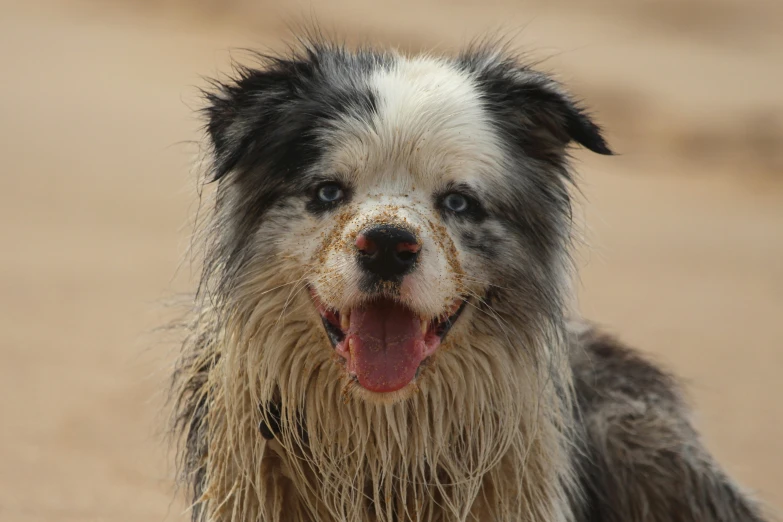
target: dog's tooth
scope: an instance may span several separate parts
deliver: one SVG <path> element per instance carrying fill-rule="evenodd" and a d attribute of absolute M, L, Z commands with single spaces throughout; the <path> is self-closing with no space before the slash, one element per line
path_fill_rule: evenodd
<path fill-rule="evenodd" d="M 350 309 L 345 311 L 345 312 L 341 314 L 341 319 L 340 324 L 341 328 L 344 332 L 349 330 L 350 326 L 350 314 L 351 316 Z"/>
<path fill-rule="evenodd" d="M 427 333 L 429 322 L 426 320 L 422 319 L 420 325 L 422 333 L 425 334 Z"/>
<path fill-rule="evenodd" d="M 351 356 L 354 349 L 356 347 L 354 346 L 355 342 L 354 338 L 350 337 L 348 341 L 348 351 Z"/>

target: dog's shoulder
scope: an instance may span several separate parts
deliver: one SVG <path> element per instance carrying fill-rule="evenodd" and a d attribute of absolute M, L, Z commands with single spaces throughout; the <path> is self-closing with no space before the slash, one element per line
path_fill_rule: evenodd
<path fill-rule="evenodd" d="M 573 370 L 576 399 L 575 417 L 582 444 L 577 466 L 584 497 L 581 502 L 585 519 L 592 522 L 667 521 L 762 521 L 760 511 L 720 468 L 703 445 L 691 421 L 691 413 L 679 384 L 673 376 L 645 356 L 591 325 L 574 323 L 570 331 L 570 359 Z"/>

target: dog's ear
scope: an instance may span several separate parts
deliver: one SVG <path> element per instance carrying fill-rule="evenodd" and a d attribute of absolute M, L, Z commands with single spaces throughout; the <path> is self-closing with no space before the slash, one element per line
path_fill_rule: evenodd
<path fill-rule="evenodd" d="M 503 130 L 519 143 L 527 154 L 538 159 L 560 160 L 571 142 L 579 144 L 596 153 L 608 155 L 613 154 L 604 139 L 600 128 L 590 117 L 585 110 L 554 81 L 547 76 L 520 65 L 514 59 L 505 59 L 487 49 L 463 55 L 463 64 L 476 75 L 488 109 L 494 113 Z"/>
<path fill-rule="evenodd" d="M 545 145 L 547 141 L 555 140 L 549 144 L 564 147 L 574 142 L 598 154 L 609 155 L 613 154 L 602 134 L 601 128 L 594 122 L 584 109 L 553 81 L 545 77 L 538 76 L 522 82 L 518 89 L 517 102 L 523 113 L 523 119 L 529 119 L 532 133 L 543 141 L 538 145 Z"/>
<path fill-rule="evenodd" d="M 205 129 L 210 144 L 211 160 L 211 181 L 217 181 L 234 168 L 239 161 L 244 139 L 239 132 L 231 132 L 231 128 L 237 128 L 236 123 L 238 117 L 240 104 L 238 99 L 240 95 L 234 85 L 213 83 L 216 87 L 215 91 L 203 93 L 207 104 L 202 110 L 206 120 Z M 233 141 L 228 140 L 231 133 L 236 137 Z"/>
<path fill-rule="evenodd" d="M 261 57 L 264 65 L 260 68 L 235 67 L 235 78 L 225 82 L 212 81 L 212 90 L 204 93 L 206 105 L 203 111 L 206 121 L 205 129 L 212 149 L 212 180 L 219 180 L 232 170 L 264 160 L 285 159 L 274 157 L 282 150 L 279 146 L 286 140 L 302 141 L 306 134 L 301 130 L 309 124 L 304 111 L 286 110 L 286 108 L 295 105 L 294 94 L 303 82 L 307 82 L 313 73 L 313 62 L 297 57 L 290 59 Z M 302 143 L 288 143 L 294 146 Z"/>
<path fill-rule="evenodd" d="M 205 130 L 211 146 L 212 166 L 211 176 L 213 181 L 217 181 L 239 166 L 259 148 L 267 133 L 276 120 L 277 102 L 281 96 L 284 86 L 277 77 L 260 70 L 240 69 L 237 78 L 224 83 L 213 81 L 213 90 L 204 93 L 206 105 L 202 111 L 206 120 Z"/>

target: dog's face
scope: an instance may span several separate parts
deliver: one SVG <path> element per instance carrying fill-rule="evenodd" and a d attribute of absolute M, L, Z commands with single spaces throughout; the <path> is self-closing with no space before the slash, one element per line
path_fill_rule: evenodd
<path fill-rule="evenodd" d="M 571 221 L 565 147 L 574 140 L 599 153 L 609 153 L 596 127 L 550 79 L 489 51 L 473 51 L 453 59 L 416 58 L 314 47 L 301 56 L 269 62 L 264 70 L 243 70 L 240 78 L 209 95 L 208 130 L 213 146 L 213 176 L 218 179 L 219 251 L 213 263 L 222 265 L 224 291 L 257 303 L 283 285 L 287 296 L 278 313 L 287 320 L 311 321 L 324 331 L 317 346 L 295 347 L 299 350 L 328 351 L 352 383 L 371 397 L 414 389 L 425 366 L 437 363 L 451 336 L 470 336 L 475 329 L 508 337 L 507 321 L 534 323 L 562 312 Z"/>

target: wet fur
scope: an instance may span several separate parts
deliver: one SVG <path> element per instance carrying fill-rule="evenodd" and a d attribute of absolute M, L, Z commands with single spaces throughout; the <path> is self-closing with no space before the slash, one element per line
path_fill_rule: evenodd
<path fill-rule="evenodd" d="M 413 388 L 386 397 L 370 394 L 348 379 L 330 348 L 304 284 L 314 281 L 325 294 L 340 296 L 346 292 L 324 268 L 324 257 L 305 259 L 285 246 L 287 238 L 309 228 L 295 224 L 302 220 L 335 228 L 363 216 L 313 207 L 305 197 L 320 165 L 333 160 L 333 143 L 340 143 L 373 125 L 383 150 L 383 132 L 374 121 L 382 101 L 368 84 L 372 71 L 394 69 L 398 54 L 366 50 L 354 53 L 318 42 L 288 57 L 264 58 L 260 68 L 238 68 L 235 80 L 217 84 L 207 95 L 207 181 L 216 181 L 212 213 L 203 227 L 204 269 L 188 336 L 174 376 L 175 422 L 183 482 L 189 486 L 193 521 L 445 521 L 464 520 L 625 522 L 630 521 L 761 521 L 757 508 L 724 474 L 701 445 L 676 382 L 639 355 L 580 322 L 569 322 L 571 215 L 566 147 L 573 142 L 600 153 L 610 153 L 596 125 L 557 84 L 492 46 L 471 49 L 457 57 L 423 63 L 426 70 L 470 82 L 475 103 L 491 128 L 478 153 L 497 145 L 497 154 L 486 159 L 486 202 L 479 213 L 458 220 L 432 213 L 425 221 L 445 233 L 444 255 L 453 266 L 448 284 L 474 298 Z M 379 156 L 381 162 L 401 153 L 397 144 Z M 340 242 L 328 235 L 318 240 L 322 250 Z"/>

